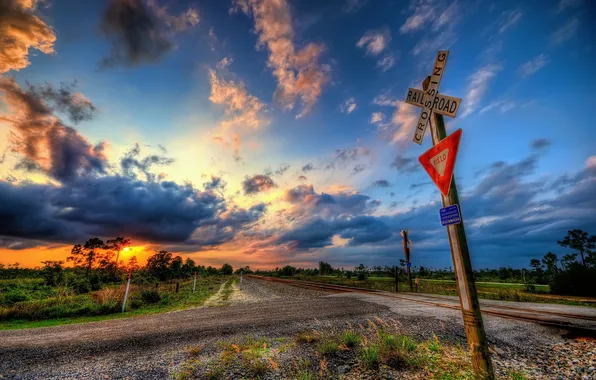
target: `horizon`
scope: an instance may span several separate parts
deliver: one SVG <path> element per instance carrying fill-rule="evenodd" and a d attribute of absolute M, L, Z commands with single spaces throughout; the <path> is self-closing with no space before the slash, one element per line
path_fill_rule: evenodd
<path fill-rule="evenodd" d="M 0 28 L 0 39 L 15 42 L 0 54 L 0 220 L 0 262 L 34 268 L 46 260 L 65 260 L 72 246 L 95 236 L 105 240 L 121 235 L 133 240 L 132 249 L 122 259 L 135 255 L 144 264 L 149 255 L 163 249 L 202 265 L 265 268 L 289 266 L 311 268 L 323 261 L 337 267 L 397 265 L 403 257 L 400 229 L 411 229 L 412 265 L 436 268 L 453 266 L 447 234 L 439 219 L 440 193 L 417 160 L 432 144 L 427 132 L 420 147 L 412 142 L 420 108 L 405 103 L 408 87 L 421 88 L 439 50 L 450 51 L 439 93 L 463 99 L 456 118 L 445 117 L 448 134 L 460 128 L 464 131 L 454 171 L 474 269 L 524 268 L 550 251 L 560 257 L 573 251 L 556 244 L 573 228 L 596 234 L 596 131 L 588 111 L 596 106 L 590 63 L 596 58 L 589 17 L 595 4 L 585 1 L 514 2 L 436 1 L 431 7 L 423 1 L 340 1 L 319 3 L 281 0 L 273 4 L 265 0 L 121 2 L 32 1 L 8 0 L 5 22 L 20 22 L 23 32 Z"/>

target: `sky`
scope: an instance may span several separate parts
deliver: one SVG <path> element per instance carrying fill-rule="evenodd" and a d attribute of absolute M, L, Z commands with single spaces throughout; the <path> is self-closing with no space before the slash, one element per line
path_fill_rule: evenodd
<path fill-rule="evenodd" d="M 73 246 L 95 236 L 104 239 L 125 236 L 133 240 L 131 254 L 142 260 L 162 248 L 202 264 L 272 268 L 287 265 L 314 267 L 321 260 L 346 269 L 358 265 L 396 265 L 403 255 L 399 230 L 410 229 L 413 265 L 440 268 L 453 266 L 446 230 L 440 223 L 441 195 L 417 159 L 433 145 L 428 131 L 421 146 L 412 142 L 420 108 L 404 103 L 408 87 L 418 88 L 431 71 L 438 50 L 450 50 L 438 93 L 462 99 L 456 118 L 445 117 L 448 134 L 461 128 L 463 132 L 454 174 L 474 268 L 521 267 L 549 252 L 568 253 L 556 244 L 571 228 L 596 233 L 596 131 L 590 111 L 596 107 L 596 78 L 593 74 L 596 4 L 587 0 L 532 1 L 430 0 L 224 0 L 220 1 L 190 0 L 2 0 L 0 10 L 0 263 L 35 267 L 45 260 L 64 260 Z"/>

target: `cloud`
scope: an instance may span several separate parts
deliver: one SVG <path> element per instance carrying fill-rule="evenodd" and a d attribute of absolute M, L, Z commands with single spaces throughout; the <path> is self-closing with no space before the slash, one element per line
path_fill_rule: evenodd
<path fill-rule="evenodd" d="M 377 61 L 377 67 L 381 69 L 382 73 L 388 70 L 392 67 L 393 67 L 395 63 L 395 59 L 393 55 L 391 54 L 390 54 L 385 56 L 381 59 Z"/>
<path fill-rule="evenodd" d="M 363 147 L 357 147 L 353 148 L 348 148 L 336 149 L 334 157 L 327 165 L 325 169 L 345 168 L 350 163 L 357 161 L 365 156 L 369 156 L 371 153 L 370 149 Z"/>
<path fill-rule="evenodd" d="M 574 37 L 578 29 L 579 25 L 579 20 L 577 17 L 573 17 L 567 22 L 551 34 L 550 40 L 551 44 L 557 45 L 567 41 Z"/>
<path fill-rule="evenodd" d="M 357 108 L 357 104 L 355 100 L 356 99 L 352 97 L 345 101 L 340 107 L 341 112 L 344 113 L 350 114 L 351 113 Z"/>
<path fill-rule="evenodd" d="M 266 175 L 262 175 L 258 174 L 250 177 L 247 176 L 242 183 L 243 190 L 245 195 L 252 195 L 267 191 L 278 186 L 275 183 L 272 178 Z"/>
<path fill-rule="evenodd" d="M 360 164 L 358 164 L 354 166 L 350 174 L 350 176 L 353 176 L 360 173 L 366 169 L 366 165 Z"/>
<path fill-rule="evenodd" d="M 137 171 L 144 175 L 146 181 L 152 182 L 158 179 L 162 179 L 151 172 L 151 168 L 156 165 L 171 165 L 175 160 L 162 155 L 151 155 L 141 158 L 140 153 L 140 147 L 138 143 L 128 151 L 120 161 L 120 167 L 123 174 L 128 177 L 136 180 L 138 177 Z"/>
<path fill-rule="evenodd" d="M 561 12 L 569 8 L 575 7 L 581 4 L 583 0 L 560 0 L 557 6 L 557 12 Z"/>
<path fill-rule="evenodd" d="M 490 103 L 479 111 L 480 114 L 482 114 L 496 108 L 498 108 L 501 113 L 507 112 L 508 111 L 512 109 L 516 106 L 515 102 L 511 101 L 499 100 L 498 101 L 494 101 Z"/>
<path fill-rule="evenodd" d="M 435 9 L 432 4 L 429 4 L 423 1 L 413 1 L 409 8 L 415 12 L 406 19 L 405 23 L 400 27 L 400 33 L 404 34 L 413 32 L 422 29 L 423 26 L 434 18 L 435 14 Z"/>
<path fill-rule="evenodd" d="M 483 97 L 487 90 L 491 79 L 495 77 L 497 73 L 501 70 L 501 66 L 493 64 L 489 64 L 481 68 L 468 77 L 469 84 L 467 90 L 465 97 L 464 95 L 465 103 L 461 118 L 462 117 L 466 117 L 475 111 L 478 107 Z"/>
<path fill-rule="evenodd" d="M 378 188 L 386 188 L 391 187 L 391 184 L 386 180 L 375 180 L 371 185 L 371 187 Z"/>
<path fill-rule="evenodd" d="M 498 32 L 502 34 L 512 27 L 516 25 L 522 18 L 523 14 L 524 13 L 517 9 L 515 10 L 507 11 L 502 13 L 501 19 L 499 23 L 499 30 Z"/>
<path fill-rule="evenodd" d="M 413 157 L 406 157 L 402 154 L 398 154 L 393 161 L 390 166 L 403 173 L 413 173 L 418 171 L 422 168 L 418 161 Z"/>
<path fill-rule="evenodd" d="M 171 15 L 165 7 L 159 7 L 154 0 L 110 0 L 101 21 L 100 28 L 102 32 L 112 44 L 111 55 L 102 61 L 102 66 L 124 65 L 129 66 L 147 63 L 156 62 L 175 47 L 172 37 L 176 34 L 198 24 L 200 19 L 197 9 L 190 8 L 185 12 L 177 16 Z"/>
<path fill-rule="evenodd" d="M 433 182 L 428 181 L 430 182 L 426 182 L 411 184 L 409 187 L 410 190 L 414 190 L 422 187 L 426 187 L 433 184 Z"/>
<path fill-rule="evenodd" d="M 203 183 L 203 187 L 206 191 L 223 190 L 226 188 L 227 184 L 221 177 L 211 175 L 211 177 L 209 181 Z"/>
<path fill-rule="evenodd" d="M 312 163 L 309 162 L 309 163 L 305 165 L 302 167 L 302 171 L 306 173 L 307 172 L 314 170 L 315 170 L 315 169 Z"/>
<path fill-rule="evenodd" d="M 586 160 L 585 164 L 585 168 L 588 169 L 596 169 L 596 156 L 591 156 Z"/>
<path fill-rule="evenodd" d="M 279 168 L 275 171 L 275 175 L 282 176 L 290 167 L 290 165 L 286 163 L 284 163 L 279 166 Z"/>
<path fill-rule="evenodd" d="M 381 112 L 375 112 L 373 113 L 372 113 L 370 121 L 371 124 L 376 124 L 380 123 L 384 121 L 386 116 Z"/>
<path fill-rule="evenodd" d="M 324 86 L 328 82 L 330 69 L 328 65 L 319 64 L 319 60 L 325 48 L 323 44 L 310 43 L 298 50 L 294 43 L 294 33 L 289 5 L 286 0 L 234 0 L 235 10 L 240 10 L 246 14 L 253 16 L 255 24 L 255 33 L 259 34 L 258 47 L 266 46 L 269 51 L 268 65 L 272 70 L 278 84 L 275 95 L 288 111 L 295 108 L 297 102 L 301 102 L 302 108 L 297 117 L 301 117 L 309 113 L 321 94 Z"/>
<path fill-rule="evenodd" d="M 49 54 L 54 53 L 54 45 L 56 38 L 54 30 L 35 14 L 37 6 L 40 1 L 34 0 L 1 0 L 0 5 L 0 45 L 0 75 L 11 70 L 17 71 L 29 66 L 29 49 L 35 49 L 40 51 L 45 54 Z"/>
<path fill-rule="evenodd" d="M 368 1 L 369 0 L 345 0 L 344 6 L 342 8 L 342 12 L 347 13 L 355 13 L 363 7 Z"/>
<path fill-rule="evenodd" d="M 63 111 L 74 122 L 90 119 L 95 111 L 93 104 L 81 95 L 72 92 L 72 87 L 64 86 L 59 90 L 55 90 L 48 84 L 44 87 L 35 87 L 30 85 L 27 90 L 22 89 L 12 78 L 0 78 L 0 91 L 4 96 L 4 101 L 11 113 L 4 119 L 11 123 L 14 129 L 12 145 L 12 150 L 23 158 L 17 167 L 31 171 L 40 171 L 55 179 L 62 181 L 72 180 L 80 176 L 104 174 L 108 171 L 108 164 L 104 152 L 106 146 L 103 142 L 93 145 L 75 130 L 65 124 L 54 114 L 54 110 Z"/>
<path fill-rule="evenodd" d="M 402 144 L 413 138 L 414 132 L 419 116 L 419 110 L 415 107 L 408 104 L 400 100 L 394 100 L 384 95 L 382 95 L 375 98 L 373 102 L 375 104 L 383 106 L 394 106 L 395 110 L 392 115 L 391 119 L 386 122 L 378 119 L 385 114 L 376 113 L 371 118 L 371 123 L 374 119 L 378 129 L 382 133 L 387 134 L 392 141 Z"/>
<path fill-rule="evenodd" d="M 521 65 L 519 69 L 518 68 L 518 73 L 524 78 L 533 74 L 539 70 L 546 65 L 549 61 L 548 56 L 544 54 L 540 54 L 540 55 L 533 59 Z"/>
<path fill-rule="evenodd" d="M 532 141 L 531 146 L 532 149 L 535 150 L 540 150 L 545 148 L 551 145 L 552 143 L 551 141 L 545 138 L 540 138 Z"/>
<path fill-rule="evenodd" d="M 366 50 L 366 54 L 369 55 L 377 56 L 385 50 L 391 41 L 391 34 L 390 29 L 386 28 L 384 29 L 367 31 L 359 40 L 356 45 L 359 48 L 363 48 Z"/>
<path fill-rule="evenodd" d="M 211 93 L 209 99 L 211 102 L 225 106 L 225 115 L 229 117 L 218 124 L 223 128 L 232 128 L 237 127 L 245 129 L 256 129 L 270 122 L 263 116 L 264 108 L 264 104 L 256 97 L 248 93 L 243 82 L 236 83 L 232 80 L 226 80 L 220 76 L 213 70 L 209 70 L 211 86 Z"/>

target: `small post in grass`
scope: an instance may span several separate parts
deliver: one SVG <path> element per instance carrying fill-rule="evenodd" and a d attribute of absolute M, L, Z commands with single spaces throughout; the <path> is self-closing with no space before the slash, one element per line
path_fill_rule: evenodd
<path fill-rule="evenodd" d="M 394 267 L 395 281 L 395 291 L 397 294 L 398 290 L 398 276 L 399 272 L 398 270 L 398 266 L 396 266 Z"/>
<path fill-rule="evenodd" d="M 127 299 L 129 292 L 132 274 L 132 266 L 129 271 L 127 284 L 123 301 L 122 310 L 122 312 L 125 312 L 126 305 Z"/>
<path fill-rule="evenodd" d="M 193 293 L 196 292 L 196 283 L 197 277 L 197 273 L 195 270 L 194 275 L 193 289 Z"/>
<path fill-rule="evenodd" d="M 240 275 L 240 283 L 242 283 L 243 279 L 243 270 L 241 270 Z"/>

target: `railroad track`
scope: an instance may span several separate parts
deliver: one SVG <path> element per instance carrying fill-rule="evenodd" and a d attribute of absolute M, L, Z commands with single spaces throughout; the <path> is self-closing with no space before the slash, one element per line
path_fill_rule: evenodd
<path fill-rule="evenodd" d="M 496 306 L 481 305 L 481 310 L 484 315 L 489 315 L 535 323 L 548 327 L 557 328 L 567 331 L 566 337 L 596 339 L 596 323 L 586 327 L 584 321 L 596 322 L 596 316 L 558 312 L 554 311 L 531 309 L 520 307 L 500 305 Z M 343 285 L 326 284 L 309 281 L 268 277 L 249 275 L 248 277 L 266 281 L 282 283 L 298 287 L 337 293 L 372 293 L 376 295 L 396 299 L 400 299 L 432 306 L 460 310 L 459 300 L 453 300 L 431 295 L 398 294 L 379 290 L 351 287 Z M 577 324 L 578 320 L 584 322 L 583 324 Z"/>

